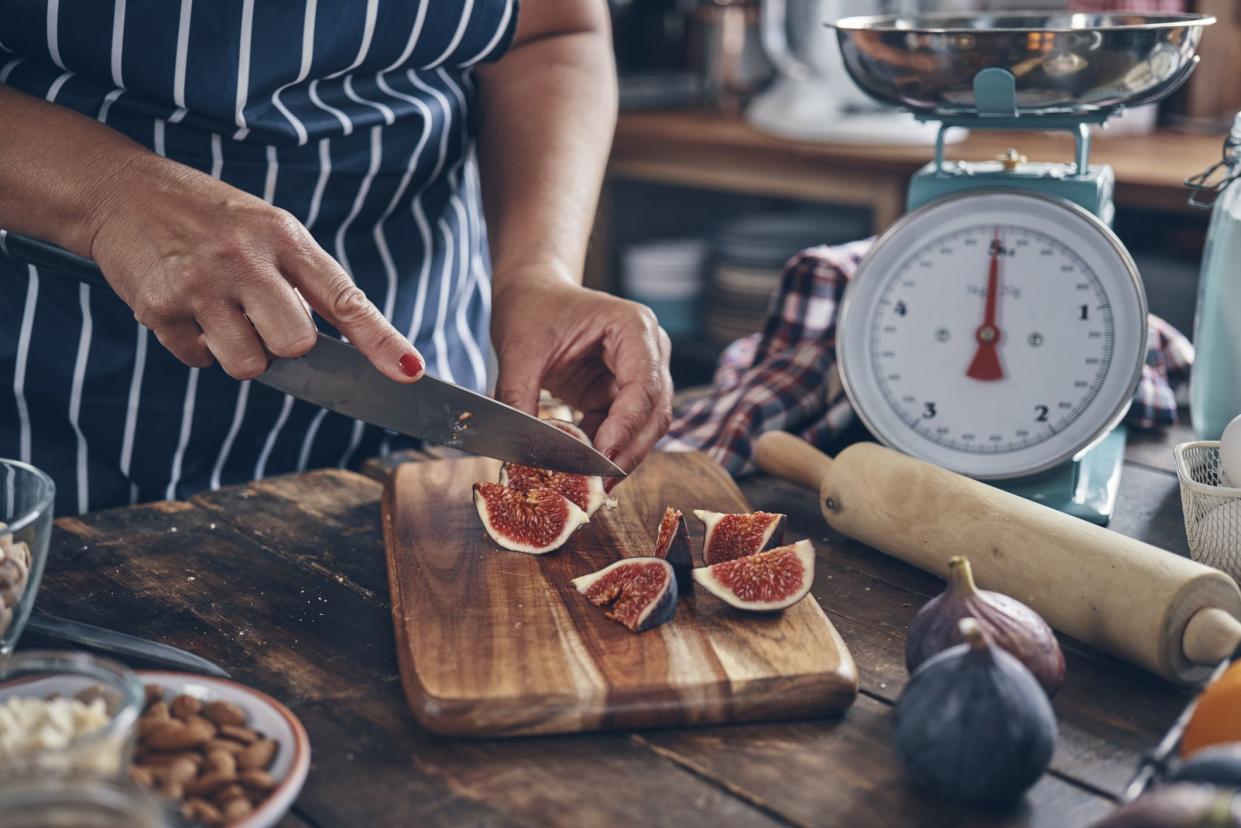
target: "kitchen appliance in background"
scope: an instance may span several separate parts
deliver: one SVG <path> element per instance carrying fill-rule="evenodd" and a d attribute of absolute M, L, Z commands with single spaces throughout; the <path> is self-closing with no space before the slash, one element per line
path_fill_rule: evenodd
<path fill-rule="evenodd" d="M 700 3 L 693 12 L 691 32 L 692 54 L 691 62 L 700 71 L 702 86 L 702 102 L 709 107 L 731 115 L 739 115 L 744 107 L 772 76 L 772 66 L 764 51 L 762 40 L 761 13 L 759 0 L 711 0 Z"/>
<path fill-rule="evenodd" d="M 748 120 L 761 131 L 798 140 L 896 144 L 932 144 L 935 139 L 937 125 L 917 122 L 911 113 L 881 106 L 859 89 L 847 75 L 834 31 L 828 24 L 850 14 L 904 11 L 912 3 L 883 1 L 864 3 L 847 0 L 762 0 L 762 40 L 768 56 L 779 72 L 769 88 L 757 96 L 746 112 Z M 960 130 L 954 130 L 949 139 L 965 137 Z M 958 4 L 950 3 L 936 6 L 948 9 Z"/>
<path fill-rule="evenodd" d="M 626 296 L 649 307 L 669 336 L 675 340 L 694 336 L 699 332 L 701 321 L 701 301 L 704 288 L 704 271 L 708 253 L 707 243 L 699 239 L 667 239 L 640 243 L 629 246 L 622 254 L 622 289 Z"/>
<path fill-rule="evenodd" d="M 820 244 L 837 244 L 863 238 L 869 233 L 869 221 L 865 212 L 848 210 L 808 211 L 751 214 L 729 222 L 721 227 L 714 240 L 714 264 L 710 277 L 705 313 L 705 333 L 713 344 L 723 347 L 762 328 L 771 297 L 779 286 L 783 266 L 801 249 Z"/>
<path fill-rule="evenodd" d="M 1195 188 L 1190 202 L 1198 206 L 1213 205 L 1198 287 L 1198 300 L 1194 334 L 1195 358 L 1190 381 L 1190 406 L 1193 429 L 1200 440 L 1219 440 L 1227 424 L 1241 411 L 1241 277 L 1237 265 L 1241 258 L 1241 187 L 1234 182 L 1241 176 L 1241 114 L 1238 114 L 1225 144 L 1221 161 L 1186 183 Z M 1213 202 L 1205 196 L 1209 193 L 1214 196 Z"/>
<path fill-rule="evenodd" d="M 683 108 L 697 105 L 701 101 L 703 84 L 698 68 L 691 60 L 690 17 L 699 0 L 609 0 L 612 22 L 614 47 L 619 75 L 619 101 L 621 110 Z"/>

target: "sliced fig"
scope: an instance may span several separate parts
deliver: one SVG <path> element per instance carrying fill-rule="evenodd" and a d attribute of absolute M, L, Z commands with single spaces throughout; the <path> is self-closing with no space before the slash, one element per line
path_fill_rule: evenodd
<path fill-rule="evenodd" d="M 693 563 L 687 525 L 684 516 L 679 510 L 668 506 L 659 525 L 657 541 L 652 556 L 666 560 L 672 565 L 680 592 L 686 592 L 692 589 L 692 575 Z"/>
<path fill-rule="evenodd" d="M 755 512 L 747 514 L 724 514 L 695 509 L 694 514 L 706 527 L 703 548 L 703 562 L 708 566 L 750 555 L 779 546 L 783 543 L 786 515 L 764 512 Z"/>
<path fill-rule="evenodd" d="M 513 463 L 505 463 L 501 469 L 499 484 L 523 491 L 530 491 L 537 488 L 546 488 L 555 491 L 573 502 L 591 517 L 602 506 L 615 507 L 615 501 L 608 497 L 602 477 L 574 474 L 537 468 Z M 589 437 L 577 426 L 567 421 L 548 419 L 547 422 L 589 444 Z"/>
<path fill-rule="evenodd" d="M 814 550 L 810 540 L 803 541 L 693 570 L 693 578 L 701 586 L 730 605 L 743 610 L 760 611 L 780 610 L 795 604 L 807 595 L 813 582 Z"/>
<path fill-rule="evenodd" d="M 525 492 L 493 483 L 475 483 L 473 490 L 473 497 L 478 514 L 487 533 L 495 543 L 506 549 L 533 554 L 542 554 L 557 549 L 565 543 L 576 529 L 589 521 L 587 514 L 570 500 L 549 489 L 535 489 Z"/>
<path fill-rule="evenodd" d="M 605 614 L 635 632 L 642 632 L 671 620 L 674 614 L 678 593 L 676 578 L 672 566 L 668 561 L 654 557 L 637 557 L 622 559 L 596 572 L 573 579 L 573 586 L 596 606 L 608 607 Z"/>

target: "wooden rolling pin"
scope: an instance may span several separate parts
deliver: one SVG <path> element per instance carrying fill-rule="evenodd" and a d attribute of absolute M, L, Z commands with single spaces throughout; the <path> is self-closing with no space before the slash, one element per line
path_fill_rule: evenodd
<path fill-rule="evenodd" d="M 820 508 L 829 525 L 840 533 L 945 578 L 948 559 L 955 555 L 968 556 L 978 585 L 1013 596 L 1035 609 L 1056 629 L 1173 681 L 1189 684 L 1205 679 L 1216 664 L 1233 654 L 1241 642 L 1241 591 L 1230 577 L 1214 569 L 963 476 L 871 443 L 854 444 L 832 459 L 800 439 L 785 433 L 763 434 L 756 443 L 757 464 L 767 472 L 820 491 Z"/>

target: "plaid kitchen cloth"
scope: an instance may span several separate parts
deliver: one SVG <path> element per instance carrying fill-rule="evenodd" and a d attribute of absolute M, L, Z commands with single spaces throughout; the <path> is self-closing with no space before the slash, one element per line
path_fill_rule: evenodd
<path fill-rule="evenodd" d="M 791 432 L 824 449 L 855 420 L 839 378 L 835 350 L 835 324 L 844 289 L 873 240 L 869 239 L 840 246 L 809 248 L 787 263 L 761 332 L 731 343 L 720 359 L 710 393 L 680 405 L 660 448 L 668 451 L 703 450 L 735 475 L 753 471 L 752 443 L 759 434 L 776 429 Z M 1151 314 L 1146 365 L 1125 422 L 1138 429 L 1158 429 L 1175 424 L 1177 417 L 1176 387 L 1187 379 L 1194 352 L 1191 343 L 1170 324 Z"/>

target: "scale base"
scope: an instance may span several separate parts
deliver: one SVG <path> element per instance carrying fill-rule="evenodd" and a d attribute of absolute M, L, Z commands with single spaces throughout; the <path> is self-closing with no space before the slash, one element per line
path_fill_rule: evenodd
<path fill-rule="evenodd" d="M 1127 435 L 1125 428 L 1121 426 L 1113 430 L 1101 441 L 1076 459 L 1037 475 L 992 483 L 999 488 L 1049 507 L 1102 526 L 1108 525 L 1116 503 Z"/>

